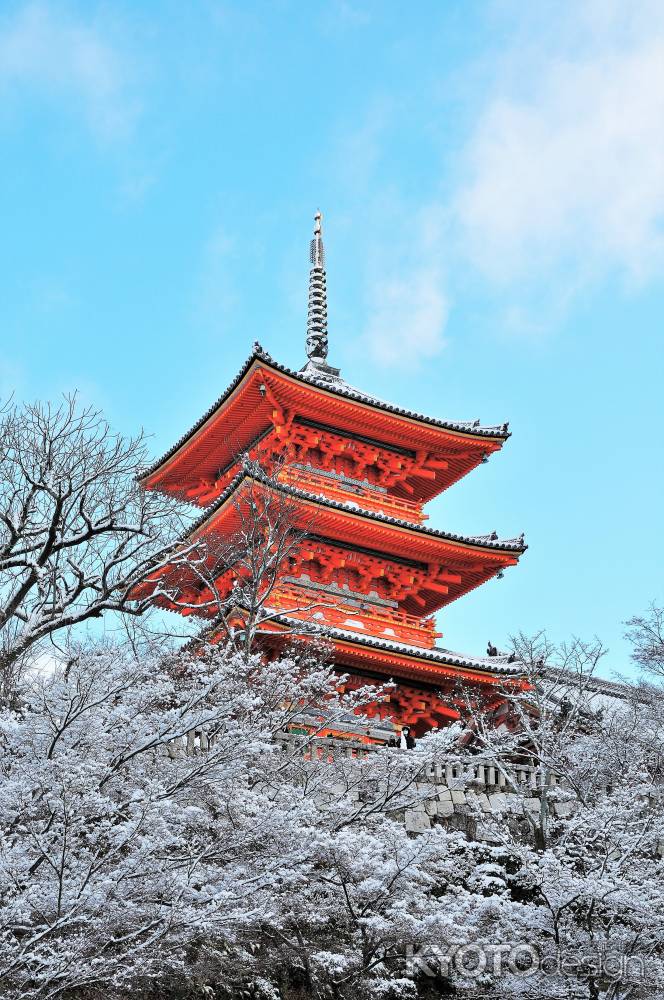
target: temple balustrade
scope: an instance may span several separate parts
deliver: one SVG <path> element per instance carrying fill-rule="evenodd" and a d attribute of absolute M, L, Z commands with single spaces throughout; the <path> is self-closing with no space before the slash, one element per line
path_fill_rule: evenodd
<path fill-rule="evenodd" d="M 421 618 L 385 605 L 372 604 L 365 598 L 353 601 L 348 594 L 323 587 L 309 586 L 283 582 L 270 594 L 270 606 L 275 610 L 303 620 L 324 623 L 342 629 L 376 637 L 388 641 L 396 641 L 423 648 L 432 648 L 440 634 L 435 629 L 435 623 L 432 617 Z"/>
<path fill-rule="evenodd" d="M 548 787 L 555 787 L 561 784 L 561 777 L 547 768 L 521 763 L 507 762 L 502 765 L 495 761 L 479 757 L 463 760 L 454 757 L 444 758 L 423 768 L 421 780 L 451 789 L 475 788 L 502 791 L 518 789 L 536 792 Z M 307 760 L 316 760 L 332 763 L 345 759 L 367 760 L 386 749 L 384 745 L 361 742 L 352 738 L 318 737 L 305 736 L 283 731 L 276 736 L 276 744 L 282 752 Z M 203 727 L 169 741 L 165 753 L 172 759 L 205 753 L 214 748 L 214 737 L 210 737 Z"/>
<path fill-rule="evenodd" d="M 452 789 L 471 786 L 501 790 L 514 787 L 535 790 L 560 784 L 559 776 L 547 769 L 537 766 L 510 762 L 504 767 L 495 762 L 474 756 L 470 761 L 456 758 L 444 759 L 426 767 L 422 774 L 423 779 Z M 330 737 L 312 738 L 283 731 L 277 738 L 281 750 L 292 755 L 300 754 L 304 759 L 315 759 L 331 762 L 340 759 L 368 759 L 385 748 L 380 745 Z"/>
<path fill-rule="evenodd" d="M 563 777 L 548 768 L 513 761 L 470 757 L 463 758 L 449 756 L 424 766 L 408 787 L 408 803 L 397 807 L 390 812 L 413 835 L 425 833 L 438 824 L 460 831 L 472 839 L 500 844 L 501 836 L 489 822 L 491 814 L 502 823 L 513 824 L 520 835 L 529 840 L 540 819 L 543 801 L 546 795 L 548 809 L 554 818 L 569 816 L 576 806 Z M 276 751 L 305 763 L 318 762 L 332 765 L 346 762 L 371 763 L 372 757 L 382 752 L 409 754 L 411 751 L 358 740 L 351 735 L 347 738 L 324 736 L 317 737 L 282 731 L 275 738 Z M 162 753 L 172 760 L 185 759 L 214 752 L 215 740 L 201 727 L 169 742 Z M 371 803 L 380 788 L 368 768 L 361 781 L 348 790 L 344 780 L 336 786 L 333 776 L 328 793 L 346 795 L 361 807 L 363 802 Z M 266 749 L 266 769 L 273 751 Z"/>
<path fill-rule="evenodd" d="M 280 480 L 309 492 L 321 495 L 329 499 L 376 513 L 380 513 L 415 524 L 421 524 L 428 519 L 428 515 L 423 512 L 420 504 L 395 496 L 387 491 L 349 479 L 341 474 L 292 465 L 283 469 L 279 476 Z"/>

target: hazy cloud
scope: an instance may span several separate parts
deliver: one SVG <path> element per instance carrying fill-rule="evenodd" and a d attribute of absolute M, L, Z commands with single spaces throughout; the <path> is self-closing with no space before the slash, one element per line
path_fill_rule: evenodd
<path fill-rule="evenodd" d="M 442 225 L 437 209 L 411 214 L 404 212 L 379 212 L 383 222 L 371 228 L 376 241 L 368 253 L 370 264 L 366 288 L 367 318 L 363 338 L 373 359 L 383 365 L 414 367 L 440 353 L 445 344 L 444 333 L 449 310 L 442 251 Z"/>
<path fill-rule="evenodd" d="M 425 360 L 436 356 L 444 346 L 443 334 L 448 314 L 448 303 L 445 293 L 442 273 L 435 266 L 372 282 L 369 289 L 369 316 L 364 336 L 372 357 L 381 364 L 408 367 L 413 367 Z"/>
<path fill-rule="evenodd" d="M 64 11 L 63 7 L 45 3 L 32 3 L 20 7 L 12 16 L 0 19 L 0 93 L 15 95 L 37 94 L 41 99 L 67 101 L 73 111 L 83 115 L 93 133 L 100 139 L 108 141 L 124 138 L 131 132 L 139 112 L 138 102 L 127 91 L 127 67 L 118 49 L 91 18 L 84 20 Z"/>
<path fill-rule="evenodd" d="M 506 283 L 563 270 L 576 285 L 609 271 L 618 271 L 631 280 L 643 281 L 664 271 L 664 8 L 645 4 L 633 15 L 626 5 L 583 3 L 567 21 L 559 19 L 561 5 L 548 8 L 550 17 L 532 26 L 528 42 L 512 54 L 509 75 L 484 104 L 463 156 L 466 181 L 457 194 L 455 206 L 460 239 L 472 262 L 488 277 Z"/>

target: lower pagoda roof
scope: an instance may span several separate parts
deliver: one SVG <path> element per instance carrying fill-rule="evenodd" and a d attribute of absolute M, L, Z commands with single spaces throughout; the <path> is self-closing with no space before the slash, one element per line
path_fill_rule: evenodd
<path fill-rule="evenodd" d="M 275 613 L 270 615 L 265 633 L 272 631 L 271 626 L 276 626 L 274 632 L 281 635 L 286 628 L 293 634 L 309 638 L 331 640 L 335 645 L 360 647 L 370 651 L 391 654 L 412 662 L 414 676 L 431 684 L 435 684 L 436 678 L 449 680 L 451 673 L 468 680 L 468 671 L 477 676 L 477 681 L 496 682 L 522 679 L 526 672 L 523 664 L 518 661 L 510 662 L 509 655 L 498 655 L 494 657 L 479 657 L 449 650 L 441 647 L 425 648 L 397 641 L 387 640 L 332 626 L 303 621 L 292 616 Z M 390 666 L 380 672 L 389 674 Z"/>

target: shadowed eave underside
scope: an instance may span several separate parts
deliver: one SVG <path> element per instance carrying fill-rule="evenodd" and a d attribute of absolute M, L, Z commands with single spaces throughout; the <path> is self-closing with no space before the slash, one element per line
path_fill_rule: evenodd
<path fill-rule="evenodd" d="M 267 478 L 263 479 L 255 474 L 241 471 L 232 481 L 227 488 L 215 502 L 208 507 L 192 527 L 190 536 L 199 532 L 208 522 L 212 523 L 216 515 L 240 488 L 243 482 L 252 482 L 294 498 L 309 502 L 319 507 L 335 510 L 373 522 L 406 530 L 414 535 L 438 539 L 482 549 L 521 555 L 528 549 L 523 534 L 515 538 L 499 539 L 494 532 L 482 535 L 472 536 L 449 532 L 426 527 L 379 512 L 366 510 L 353 503 L 344 503 L 285 484 L 273 482 Z"/>
<path fill-rule="evenodd" d="M 166 468 L 185 447 L 194 445 L 197 435 L 217 419 L 222 419 L 222 412 L 241 388 L 243 382 L 253 369 L 261 368 L 276 375 L 283 375 L 297 385 L 313 387 L 320 401 L 320 414 L 325 415 L 325 400 L 340 400 L 361 404 L 363 411 L 368 408 L 379 417 L 381 413 L 392 417 L 402 426 L 404 437 L 417 435 L 417 425 L 421 428 L 420 433 L 442 430 L 460 442 L 475 442 L 479 447 L 477 462 L 481 461 L 481 446 L 485 444 L 488 450 L 498 450 L 510 435 L 507 423 L 501 425 L 483 426 L 477 421 L 451 421 L 430 417 L 391 404 L 378 399 L 351 386 L 339 377 L 332 378 L 317 373 L 316 369 L 298 372 L 276 362 L 259 344 L 255 344 L 251 354 L 236 377 L 226 390 L 188 431 L 141 475 L 141 482 L 149 488 L 159 488 L 155 481 L 159 472 L 166 476 Z M 388 447 L 390 442 L 386 437 L 385 443 Z"/>

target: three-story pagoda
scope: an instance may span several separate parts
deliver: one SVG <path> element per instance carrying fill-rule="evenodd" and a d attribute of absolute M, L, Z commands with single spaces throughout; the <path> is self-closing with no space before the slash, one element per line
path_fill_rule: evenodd
<path fill-rule="evenodd" d="M 503 703 L 505 682 L 519 685 L 519 668 L 505 656 L 471 657 L 438 647 L 434 613 L 515 564 L 526 548 L 523 538 L 499 539 L 495 534 L 467 536 L 427 527 L 424 505 L 496 453 L 509 437 L 508 425 L 490 426 L 427 417 L 383 402 L 349 385 L 328 362 L 326 277 L 320 213 L 316 214 L 311 250 L 306 365 L 297 373 L 275 362 L 258 343 L 232 384 L 202 417 L 143 477 L 143 487 L 183 497 L 203 510 L 189 537 L 227 539 L 237 532 L 243 496 L 258 486 L 286 496 L 303 540 L 285 561 L 270 597 L 271 615 L 261 638 L 266 647 L 277 648 L 280 635 L 297 633 L 299 622 L 316 623 L 333 648 L 334 663 L 356 683 L 394 681 L 392 694 L 376 703 L 374 715 L 413 728 L 416 735 L 459 717 L 454 704 L 461 684 L 485 707 L 497 708 Z M 171 606 L 205 614 L 209 605 L 197 582 L 183 577 L 178 585 L 186 599 Z M 242 457 L 259 453 L 282 457 L 276 475 L 267 484 Z"/>

